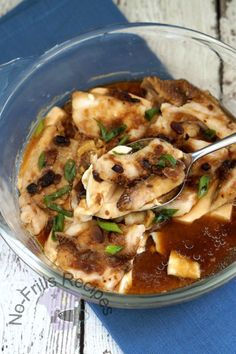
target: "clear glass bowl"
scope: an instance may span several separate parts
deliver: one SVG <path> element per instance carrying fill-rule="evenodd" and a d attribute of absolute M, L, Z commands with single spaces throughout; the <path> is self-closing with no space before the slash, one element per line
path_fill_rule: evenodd
<path fill-rule="evenodd" d="M 18 195 L 16 184 L 17 173 L 22 151 L 35 123 L 35 117 L 41 117 L 54 103 L 61 104 L 66 100 L 70 92 L 77 88 L 86 90 L 91 87 L 117 81 L 138 79 L 148 75 L 157 75 L 163 78 L 184 78 L 201 88 L 209 90 L 236 116 L 236 87 L 228 82 L 236 75 L 236 50 L 204 34 L 187 29 L 169 25 L 151 24 L 131 24 L 123 26 L 116 26 L 83 35 L 53 48 L 40 57 L 35 58 L 17 59 L 0 67 L 0 209 L 2 216 L 0 222 L 0 232 L 8 244 L 23 261 L 41 275 L 50 278 L 54 278 L 58 285 L 77 295 L 81 295 L 90 301 L 99 302 L 98 295 L 94 295 L 88 286 L 76 287 L 74 283 L 68 282 L 64 283 L 62 274 L 50 265 L 36 241 L 23 229 L 19 218 Z M 192 299 L 215 288 L 233 278 L 236 274 L 236 264 L 233 263 L 222 271 L 206 279 L 201 280 L 190 286 L 166 293 L 149 295 L 122 295 L 104 292 L 102 297 L 108 300 L 110 306 L 133 308 L 144 308 L 164 306 Z"/>

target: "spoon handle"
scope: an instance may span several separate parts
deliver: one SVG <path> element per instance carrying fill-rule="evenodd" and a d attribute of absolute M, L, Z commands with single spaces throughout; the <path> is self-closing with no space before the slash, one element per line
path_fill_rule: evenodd
<path fill-rule="evenodd" d="M 203 157 L 211 153 L 228 146 L 232 144 L 236 143 L 236 133 L 233 134 L 220 140 L 201 149 L 192 153 L 191 155 L 192 157 L 192 162 L 194 162 Z"/>

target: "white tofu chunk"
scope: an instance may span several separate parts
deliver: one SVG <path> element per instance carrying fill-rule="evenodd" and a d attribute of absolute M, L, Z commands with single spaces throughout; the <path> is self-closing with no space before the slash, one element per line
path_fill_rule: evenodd
<path fill-rule="evenodd" d="M 186 187 L 185 187 L 183 191 L 181 193 L 179 197 L 175 199 L 172 203 L 169 203 L 168 208 L 177 209 L 177 211 L 174 215 L 174 218 L 185 215 L 186 214 L 190 212 L 190 211 L 198 201 L 197 194 L 198 193 L 190 188 Z"/>
<path fill-rule="evenodd" d="M 195 279 L 199 279 L 200 277 L 200 265 L 198 262 L 191 260 L 188 258 L 184 256 L 173 250 L 172 250 L 170 254 L 169 261 L 168 260 L 167 274 L 179 277 L 186 278 Z"/>
<path fill-rule="evenodd" d="M 132 150 L 132 148 L 128 146 L 122 145 L 118 145 L 108 152 L 108 154 L 110 154 L 115 155 L 113 154 L 124 155 L 129 154 Z"/>
<path fill-rule="evenodd" d="M 121 281 L 118 288 L 118 292 L 122 294 L 128 293 L 127 292 L 130 288 L 132 285 L 132 269 L 127 273 L 125 274 L 121 280 Z"/>
<path fill-rule="evenodd" d="M 200 218 L 209 212 L 211 208 L 212 200 L 214 194 L 217 186 L 217 182 L 213 182 L 208 191 L 207 194 L 200 199 L 199 200 L 190 211 L 190 212 L 182 216 L 174 218 L 179 222 L 185 223 L 189 224 Z"/>
<path fill-rule="evenodd" d="M 165 249 L 164 251 L 163 243 L 161 237 L 161 232 L 155 231 L 157 232 L 154 232 L 150 233 L 151 236 L 155 244 L 156 252 L 160 253 L 161 254 L 165 254 Z"/>
<path fill-rule="evenodd" d="M 209 215 L 213 217 L 215 217 L 221 219 L 221 220 L 230 222 L 231 220 L 233 208 L 233 204 L 226 204 L 220 207 L 208 214 Z"/>

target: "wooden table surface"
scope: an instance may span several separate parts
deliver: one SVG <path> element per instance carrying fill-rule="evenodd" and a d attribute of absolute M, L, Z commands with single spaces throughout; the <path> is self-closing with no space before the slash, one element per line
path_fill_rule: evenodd
<path fill-rule="evenodd" d="M 88 354 L 117 354 L 121 351 L 91 309 L 88 304 L 63 291 L 56 288 L 52 288 L 36 294 L 22 307 L 22 296 L 19 291 L 25 288 L 25 292 L 31 287 L 39 282 L 39 276 L 21 262 L 0 237 L 0 319 L 0 351 L 5 354 L 77 354 L 81 353 Z M 179 25 L 202 31 L 231 45 L 236 47 L 236 0 L 130 0 L 113 0 L 129 21 L 159 22 Z M 0 17 L 21 1 L 22 0 L 0 0 Z M 9 324 L 14 318 L 16 305 L 18 311 L 22 311 L 22 316 L 19 320 L 20 324 Z"/>

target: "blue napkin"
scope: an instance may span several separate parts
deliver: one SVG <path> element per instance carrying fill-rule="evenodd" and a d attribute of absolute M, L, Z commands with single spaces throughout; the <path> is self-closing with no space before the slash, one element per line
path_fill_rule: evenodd
<path fill-rule="evenodd" d="M 158 309 L 140 310 L 130 310 L 112 309 L 112 314 L 104 316 L 101 307 L 92 304 L 92 308 L 124 352 L 127 354 L 221 354 L 236 354 L 236 278 L 226 285 L 210 293 L 190 302 L 168 307 Z"/>
<path fill-rule="evenodd" d="M 108 25 L 128 22 L 111 0 L 25 0 L 19 5 L 0 20 L 0 64 L 15 58 L 41 54 L 57 44 L 63 42 L 88 31 Z"/>
<path fill-rule="evenodd" d="M 211 293 L 191 302 L 166 308 L 147 310 L 127 310 L 113 309 L 112 314 L 104 316 L 100 307 L 96 305 L 91 305 L 93 309 L 121 348 L 127 354 L 199 354 L 236 353 L 236 279 L 221 288 L 216 290 Z M 87 31 L 110 24 L 127 22 L 111 0 L 26 0 L 16 8 L 0 20 L 0 64 L 17 57 L 22 57 L 40 54 L 55 45 Z M 159 66 L 161 63 L 156 59 Z"/>

